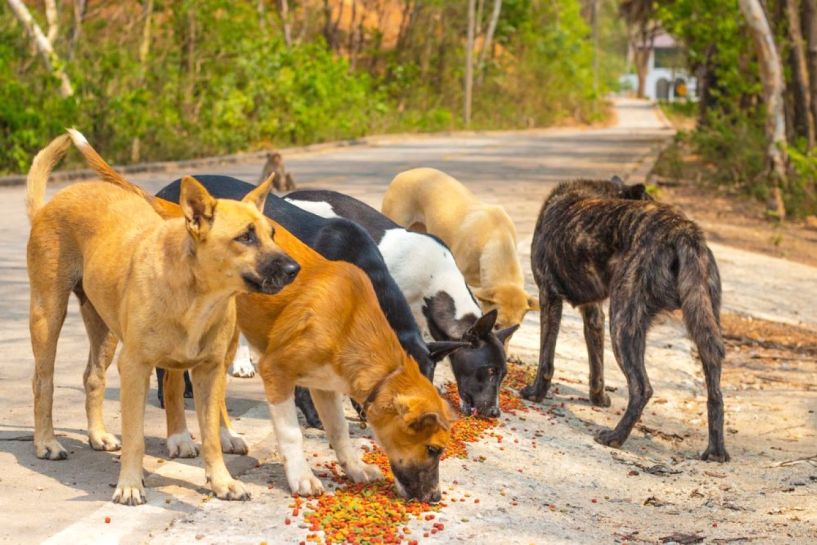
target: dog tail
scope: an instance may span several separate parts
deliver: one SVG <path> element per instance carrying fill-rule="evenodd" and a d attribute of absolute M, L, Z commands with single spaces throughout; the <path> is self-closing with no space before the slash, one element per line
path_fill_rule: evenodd
<path fill-rule="evenodd" d="M 35 156 L 27 176 L 26 187 L 26 204 L 28 217 L 31 221 L 44 204 L 46 185 L 51 172 L 57 163 L 63 158 L 70 146 L 70 141 L 67 135 L 61 135 L 53 140 Z"/>
<path fill-rule="evenodd" d="M 129 192 L 139 195 L 149 203 L 159 215 L 165 218 L 178 217 L 180 213 L 178 207 L 155 197 L 129 181 L 106 162 L 90 144 L 81 132 L 71 128 L 68 133 L 76 148 L 80 151 L 89 167 L 99 175 L 101 179 Z"/>
<path fill-rule="evenodd" d="M 713 254 L 700 237 L 687 236 L 680 239 L 677 245 L 677 253 L 679 262 L 678 285 L 679 293 L 684 320 L 691 337 L 696 344 L 700 355 L 706 366 L 722 360 L 725 354 L 720 325 L 721 281 Z"/>

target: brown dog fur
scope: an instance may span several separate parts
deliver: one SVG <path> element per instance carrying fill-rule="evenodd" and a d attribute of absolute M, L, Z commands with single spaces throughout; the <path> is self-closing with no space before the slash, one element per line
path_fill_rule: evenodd
<path fill-rule="evenodd" d="M 438 474 L 439 456 L 450 440 L 449 429 L 452 412 L 431 383 L 421 374 L 417 362 L 404 351 L 380 308 L 372 285 L 364 271 L 347 262 L 327 260 L 270 219 L 276 231 L 276 242 L 301 265 L 301 272 L 292 284 L 274 297 L 256 295 L 238 296 L 237 301 L 240 328 L 251 344 L 262 354 L 259 369 L 272 410 L 279 450 L 284 458 L 288 481 L 293 492 L 306 495 L 322 493 L 323 487 L 306 464 L 300 431 L 297 427 L 293 396 L 295 384 L 309 387 L 331 444 L 345 472 L 355 481 L 366 481 L 381 477 L 377 468 L 364 463 L 353 451 L 342 406 L 343 392 L 366 407 L 368 421 L 388 456 L 398 481 L 398 487 L 405 495 L 426 500 L 439 499 Z M 165 395 L 170 436 L 186 431 L 182 401 L 183 384 L 181 372 L 173 371 L 165 374 Z M 107 180 L 136 194 L 141 191 L 99 159 L 88 163 Z M 140 193 L 162 216 L 171 217 L 181 214 L 178 205 Z M 222 420 L 229 426 L 226 408 L 222 401 Z M 226 359 L 230 362 L 235 349 L 236 335 Z"/>
<path fill-rule="evenodd" d="M 144 408 L 150 373 L 155 365 L 176 369 L 191 369 L 203 442 L 206 478 L 215 494 L 222 499 L 245 499 L 249 496 L 242 484 L 231 477 L 222 458 L 218 429 L 219 403 L 224 394 L 224 356 L 235 332 L 235 293 L 250 291 L 243 277 L 250 275 L 259 276 L 259 258 L 276 257 L 292 262 L 273 241 L 268 223 L 259 211 L 270 189 L 269 183 L 254 190 L 242 203 L 214 199 L 192 178 L 184 179 L 183 217 L 165 222 L 141 196 L 98 182 L 72 184 L 58 193 L 44 205 L 46 178 L 71 144 L 67 135 L 56 139 L 36 156 L 28 176 L 27 207 L 32 226 L 28 247 L 28 269 L 31 288 L 30 326 L 35 360 L 34 393 L 35 431 L 34 443 L 38 458 L 65 459 L 67 454 L 54 435 L 52 416 L 54 362 L 57 342 L 71 292 L 77 293 L 91 346 L 85 377 L 90 442 L 95 449 L 113 450 L 120 447 L 115 437 L 105 431 L 101 408 L 105 387 L 105 372 L 113 356 L 117 337 L 124 344 L 118 361 L 121 379 L 122 431 L 123 441 L 119 481 L 113 497 L 115 502 L 133 505 L 145 502 L 142 474 Z M 260 243 L 251 247 L 233 240 L 253 226 Z M 71 133 L 79 147 L 87 144 L 79 133 Z"/>
<path fill-rule="evenodd" d="M 524 292 L 524 277 L 517 251 L 517 233 L 513 222 L 502 207 L 483 203 L 460 182 L 439 170 L 428 168 L 417 168 L 398 174 L 392 181 L 383 198 L 382 212 L 395 222 L 410 229 L 427 232 L 439 237 L 449 246 L 457 264 L 486 313 L 496 308 L 498 312 L 496 328 L 505 328 L 521 323 L 527 311 L 538 310 L 538 298 Z"/>

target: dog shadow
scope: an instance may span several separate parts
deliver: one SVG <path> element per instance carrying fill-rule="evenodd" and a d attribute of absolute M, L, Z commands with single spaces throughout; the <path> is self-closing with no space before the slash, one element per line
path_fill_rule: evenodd
<path fill-rule="evenodd" d="M 567 427 L 574 433 L 588 435 L 594 438 L 599 432 L 614 427 L 623 416 L 628 398 L 626 388 L 623 389 L 623 407 L 619 410 L 621 399 L 621 388 L 617 389 L 619 396 L 611 396 L 614 405 L 610 407 L 597 407 L 591 404 L 586 391 L 573 385 L 555 380 L 551 386 L 551 390 L 541 403 L 526 402 L 529 407 L 536 407 L 545 413 L 554 416 L 558 422 Z M 650 426 L 643 423 L 643 417 L 636 423 L 630 436 L 620 448 L 598 445 L 613 452 L 619 451 L 645 458 L 667 460 L 682 457 L 686 459 L 698 459 L 698 453 L 694 451 L 688 452 L 692 447 L 687 443 L 692 436 L 691 430 L 683 435 L 666 430 L 675 428 L 669 419 L 650 414 Z M 588 408 L 597 416 L 590 416 L 586 412 Z M 663 436 L 678 440 L 665 440 L 657 438 Z M 547 428 L 542 430 L 547 437 Z M 608 389 L 608 394 L 615 394 Z M 645 411 L 649 410 L 649 403 Z"/>

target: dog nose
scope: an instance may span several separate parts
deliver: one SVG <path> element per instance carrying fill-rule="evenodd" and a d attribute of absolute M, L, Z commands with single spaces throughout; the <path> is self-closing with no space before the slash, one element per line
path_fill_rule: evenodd
<path fill-rule="evenodd" d="M 439 490 L 434 490 L 431 494 L 428 499 L 429 503 L 436 503 L 440 502 L 441 498 L 441 494 Z"/>
<path fill-rule="evenodd" d="M 282 266 L 282 271 L 288 281 L 292 281 L 297 275 L 301 268 L 299 264 L 294 261 L 290 261 Z"/>
<path fill-rule="evenodd" d="M 493 407 L 489 407 L 485 412 L 485 415 L 488 417 L 495 418 L 499 417 L 501 413 L 499 407 L 495 406 L 491 406 Z"/>

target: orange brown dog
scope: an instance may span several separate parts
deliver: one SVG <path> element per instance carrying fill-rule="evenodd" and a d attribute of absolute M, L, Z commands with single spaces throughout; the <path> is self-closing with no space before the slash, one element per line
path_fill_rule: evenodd
<path fill-rule="evenodd" d="M 459 181 L 441 171 L 430 168 L 417 168 L 398 174 L 390 184 L 383 198 L 382 213 L 402 226 L 437 236 L 449 247 L 458 266 L 486 313 L 494 309 L 498 311 L 496 327 L 500 329 L 521 323 L 527 311 L 538 310 L 538 298 L 524 292 L 524 277 L 517 251 L 517 233 L 513 222 L 502 207 L 483 203 Z"/>
<path fill-rule="evenodd" d="M 423 376 L 416 361 L 405 352 L 379 306 L 374 288 L 363 270 L 347 262 L 327 260 L 270 219 L 276 230 L 276 242 L 301 265 L 301 272 L 291 285 L 273 297 L 251 294 L 237 298 L 240 329 L 254 348 L 262 354 L 259 369 L 270 406 L 279 451 L 283 457 L 288 482 L 293 493 L 307 495 L 322 494 L 323 486 L 310 469 L 303 452 L 303 438 L 298 424 L 294 400 L 295 385 L 309 387 L 330 442 L 345 473 L 357 483 L 381 478 L 377 467 L 364 463 L 352 445 L 342 405 L 343 394 L 347 394 L 365 408 L 368 421 L 389 458 L 399 491 L 404 495 L 426 501 L 436 501 L 440 498 L 438 470 L 440 456 L 450 440 L 451 410 L 428 379 Z M 184 416 L 177 401 L 182 395 L 182 378 L 179 370 L 164 374 L 170 436 L 184 432 Z M 91 165 L 107 180 L 143 196 L 165 218 L 180 214 L 178 205 L 145 194 L 103 163 L 90 161 Z M 223 418 L 227 423 L 226 410 L 222 410 Z"/>
<path fill-rule="evenodd" d="M 52 416 L 54 362 L 57 342 L 71 292 L 78 296 L 91 347 L 85 377 L 90 442 L 95 449 L 114 450 L 120 447 L 115 437 L 105 431 L 101 409 L 105 386 L 105 374 L 118 339 L 124 344 L 118 362 L 121 380 L 122 451 L 119 481 L 113 496 L 114 502 L 132 505 L 145 503 L 142 466 L 144 450 L 144 408 L 150 374 L 156 365 L 175 370 L 191 369 L 202 437 L 206 479 L 217 498 L 246 499 L 249 495 L 242 484 L 231 477 L 223 461 L 219 436 L 219 403 L 224 397 L 224 357 L 235 335 L 235 294 L 250 292 L 274 293 L 293 280 L 299 266 L 276 245 L 267 219 L 259 211 L 271 187 L 265 183 L 240 202 L 214 199 L 191 177 L 184 180 L 179 218 L 165 221 L 140 195 L 98 182 L 72 184 L 44 204 L 45 185 L 51 170 L 69 148 L 70 138 L 62 135 L 37 155 L 29 172 L 26 199 L 31 228 L 28 250 L 28 270 L 31 289 L 30 328 L 35 361 L 34 392 L 35 433 L 34 441 L 37 457 L 58 460 L 68 456 L 54 435 Z M 90 147 L 79 132 L 69 131 L 77 147 Z"/>

